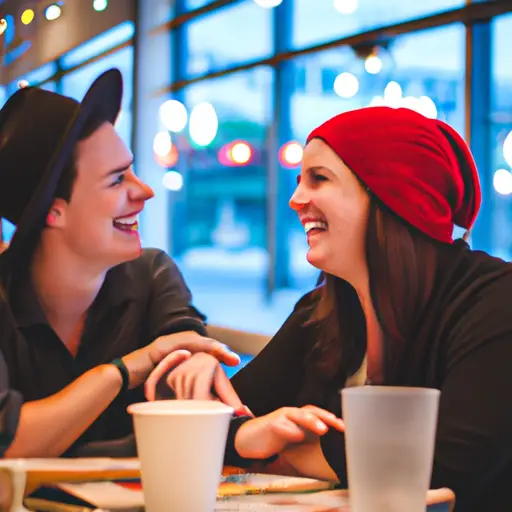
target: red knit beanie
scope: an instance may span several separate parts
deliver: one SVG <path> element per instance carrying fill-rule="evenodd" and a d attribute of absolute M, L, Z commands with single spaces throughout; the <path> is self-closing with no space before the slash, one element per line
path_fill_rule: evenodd
<path fill-rule="evenodd" d="M 451 244 L 454 224 L 468 230 L 472 227 L 481 204 L 481 191 L 476 166 L 468 146 L 457 132 L 444 122 L 428 118 L 414 111 L 404 108 L 379 107 L 364 108 L 343 113 L 332 118 L 314 130 L 307 139 L 319 138 L 329 145 L 344 162 L 360 179 L 376 197 L 395 213 L 413 226 L 434 239 Z"/>

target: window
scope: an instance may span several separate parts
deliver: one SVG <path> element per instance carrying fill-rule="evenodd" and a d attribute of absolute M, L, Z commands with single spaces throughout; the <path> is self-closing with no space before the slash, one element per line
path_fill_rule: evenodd
<path fill-rule="evenodd" d="M 16 82 L 20 80 L 25 80 L 31 85 L 37 85 L 47 80 L 56 74 L 57 68 L 55 62 L 51 62 L 40 67 L 30 72 L 19 78 Z"/>
<path fill-rule="evenodd" d="M 199 75 L 241 63 L 269 56 L 272 52 L 272 9 L 263 9 L 250 0 L 245 0 L 242 2 L 204 15 L 186 25 L 186 38 L 188 47 L 187 62 L 187 75 Z"/>
<path fill-rule="evenodd" d="M 185 8 L 187 10 L 193 10 L 198 9 L 212 2 L 212 0 L 184 0 Z"/>
<path fill-rule="evenodd" d="M 307 46 L 369 30 L 377 27 L 428 15 L 438 12 L 461 7 L 465 4 L 465 0 L 433 0 L 426 2 L 407 0 L 315 0 L 294 0 L 293 7 L 293 47 Z"/>
<path fill-rule="evenodd" d="M 465 30 L 462 25 L 453 25 L 399 37 L 381 57 L 382 69 L 373 75 L 365 70 L 365 63 L 349 48 L 339 48 L 298 58 L 289 63 L 292 89 L 290 97 L 290 130 L 286 139 L 304 142 L 311 130 L 329 118 L 341 112 L 374 104 L 403 105 L 412 106 L 428 116 L 434 116 L 448 122 L 464 135 L 464 108 Z M 288 262 L 291 281 L 295 287 L 304 291 L 311 289 L 318 272 L 306 262 L 307 244 L 303 230 L 295 215 L 290 215 L 288 223 L 288 236 L 283 238 L 288 245 Z M 298 168 L 281 170 L 286 176 L 287 187 L 283 188 L 279 203 L 286 203 L 295 188 L 295 180 Z M 286 126 L 288 121 L 283 118 L 282 123 Z M 293 77 L 297 77 L 295 86 Z"/>
<path fill-rule="evenodd" d="M 262 318 L 253 314 L 256 308 L 261 309 L 268 265 L 266 245 L 266 142 L 272 117 L 271 104 L 272 71 L 266 67 L 189 85 L 183 92 L 183 100 L 189 115 L 188 127 L 179 134 L 173 134 L 173 141 L 178 150 L 179 158 L 175 168 L 183 177 L 183 188 L 178 192 L 170 192 L 172 205 L 170 216 L 172 220 L 171 237 L 172 255 L 177 261 L 193 293 L 196 305 L 207 313 L 210 322 L 259 331 L 262 327 Z M 268 321 L 264 323 L 265 329 L 276 329 L 281 323 L 283 316 L 263 306 L 261 313 Z"/>
<path fill-rule="evenodd" d="M 512 85 L 512 70 L 509 64 L 512 44 L 512 13 L 493 20 L 492 29 L 492 83 L 491 112 L 490 119 L 491 123 L 492 165 L 491 170 L 494 174 L 493 183 L 495 192 L 493 197 L 489 199 L 492 205 L 492 253 L 509 260 L 512 258 L 512 230 L 508 227 L 512 221 L 512 99 L 510 92 Z"/>
<path fill-rule="evenodd" d="M 62 80 L 62 94 L 66 95 L 81 101 L 87 90 L 95 79 L 102 73 L 107 70 L 114 67 L 119 68 L 123 76 L 124 84 L 124 91 L 122 109 L 116 125 L 116 128 L 126 144 L 131 147 L 131 138 L 132 116 L 131 107 L 132 103 L 133 83 L 133 47 L 131 46 L 117 51 L 72 72 L 64 76 Z"/>
<path fill-rule="evenodd" d="M 62 67 L 67 68 L 76 66 L 123 43 L 129 41 L 133 38 L 135 30 L 133 21 L 126 21 L 121 24 L 95 37 L 64 55 L 62 59 Z"/>

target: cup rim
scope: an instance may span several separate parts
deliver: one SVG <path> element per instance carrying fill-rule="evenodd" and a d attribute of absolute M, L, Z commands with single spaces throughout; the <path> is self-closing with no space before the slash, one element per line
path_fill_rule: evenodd
<path fill-rule="evenodd" d="M 132 415 L 143 416 L 180 416 L 191 415 L 195 416 L 214 415 L 231 415 L 235 412 L 233 408 L 221 402 L 204 400 L 159 400 L 148 402 L 142 402 L 131 404 L 127 407 L 127 412 Z M 192 407 L 197 404 L 197 408 Z"/>
<path fill-rule="evenodd" d="M 377 395 L 398 396 L 402 395 L 411 396 L 415 395 L 420 396 L 439 396 L 441 392 L 439 389 L 423 387 L 397 386 L 371 385 L 367 385 L 363 386 L 359 386 L 346 388 L 341 389 L 341 395 L 362 395 L 366 396 Z"/>

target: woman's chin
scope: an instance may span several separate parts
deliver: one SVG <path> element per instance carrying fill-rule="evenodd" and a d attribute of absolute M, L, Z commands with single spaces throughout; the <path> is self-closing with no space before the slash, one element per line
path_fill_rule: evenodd
<path fill-rule="evenodd" d="M 309 263 L 320 270 L 324 270 L 322 263 L 324 259 L 318 250 L 311 248 L 310 248 L 307 253 L 306 258 L 308 262 Z"/>

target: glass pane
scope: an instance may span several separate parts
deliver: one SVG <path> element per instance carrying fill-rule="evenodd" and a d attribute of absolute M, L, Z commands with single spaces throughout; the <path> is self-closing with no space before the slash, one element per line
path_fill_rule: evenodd
<path fill-rule="evenodd" d="M 66 95 L 81 101 L 87 90 L 95 79 L 103 72 L 114 67 L 119 68 L 123 76 L 124 84 L 124 91 L 122 109 L 116 125 L 116 128 L 126 144 L 131 147 L 132 105 L 133 83 L 133 47 L 130 46 L 108 55 L 64 76 L 62 80 L 62 93 Z"/>
<path fill-rule="evenodd" d="M 39 87 L 46 90 L 53 92 L 57 92 L 57 83 L 53 81 L 51 81 L 40 85 Z"/>
<path fill-rule="evenodd" d="M 47 80 L 57 73 L 57 67 L 55 62 L 51 62 L 36 69 L 20 77 L 16 82 L 16 83 L 20 80 L 25 80 L 31 85 L 36 85 Z"/>
<path fill-rule="evenodd" d="M 64 55 L 61 60 L 63 68 L 67 68 L 79 65 L 84 62 L 121 44 L 131 40 L 134 35 L 135 29 L 133 21 L 126 21 L 121 24 L 97 36 L 73 50 Z"/>
<path fill-rule="evenodd" d="M 231 66 L 235 64 L 269 56 L 272 51 L 272 37 L 271 10 L 258 7 L 252 0 L 246 0 L 233 6 L 220 9 L 190 22 L 186 27 L 186 35 L 188 47 L 187 62 L 187 74 L 192 75 L 201 74 Z M 250 24 L 246 20 L 251 20 Z"/>
<path fill-rule="evenodd" d="M 0 108 L 2 108 L 6 101 L 8 96 L 6 87 L 2 86 L 0 86 Z"/>
<path fill-rule="evenodd" d="M 15 227 L 12 223 L 7 220 L 3 218 L 0 218 L 0 242 L 9 243 L 10 243 L 12 237 L 16 228 Z"/>
<path fill-rule="evenodd" d="M 269 68 L 258 68 L 222 78 L 200 82 L 187 87 L 184 92 L 184 103 L 189 114 L 188 127 L 179 134 L 172 134 L 179 156 L 174 172 L 179 171 L 183 177 L 183 188 L 178 192 L 170 192 L 172 228 L 171 239 L 172 252 L 185 276 L 194 296 L 196 305 L 207 313 L 210 322 L 240 328 L 271 331 L 280 325 L 283 318 L 264 306 L 263 298 L 268 262 L 266 246 L 266 143 L 268 127 L 271 120 L 271 92 L 273 73 Z"/>
<path fill-rule="evenodd" d="M 508 260 L 512 259 L 512 231 L 510 227 L 512 219 L 512 96 L 510 92 L 512 85 L 512 69 L 510 65 L 510 49 L 512 45 L 512 14 L 497 18 L 493 23 L 492 46 L 493 50 L 492 77 L 492 102 L 491 121 L 492 139 L 494 143 L 492 155 L 492 169 L 494 173 L 493 183 L 496 194 L 492 199 L 493 246 L 492 253 Z"/>
<path fill-rule="evenodd" d="M 466 0 L 433 0 L 426 2 L 411 0 L 294 0 L 293 7 L 293 47 L 299 47 L 306 46 L 372 29 L 382 26 L 464 6 Z"/>
<path fill-rule="evenodd" d="M 439 118 L 454 126 L 460 133 L 464 134 L 464 108 L 465 30 L 462 25 L 453 25 L 399 37 L 388 51 L 380 55 L 382 67 L 379 73 L 372 74 L 366 71 L 365 61 L 356 56 L 350 48 L 340 48 L 298 58 L 290 63 L 291 96 L 290 101 L 291 128 L 288 140 L 304 141 L 311 130 L 329 118 L 341 112 L 376 104 L 413 107 L 426 115 Z M 319 272 L 306 262 L 307 244 L 303 230 L 295 215 L 290 218 L 288 229 L 289 257 L 289 272 L 296 286 L 305 291 Z M 287 187 L 278 201 L 287 202 L 296 185 L 295 179 L 299 168 L 281 171 L 288 174 Z"/>
<path fill-rule="evenodd" d="M 206 5 L 212 2 L 212 0 L 184 0 L 185 8 L 187 10 L 192 10 L 197 9 Z"/>

